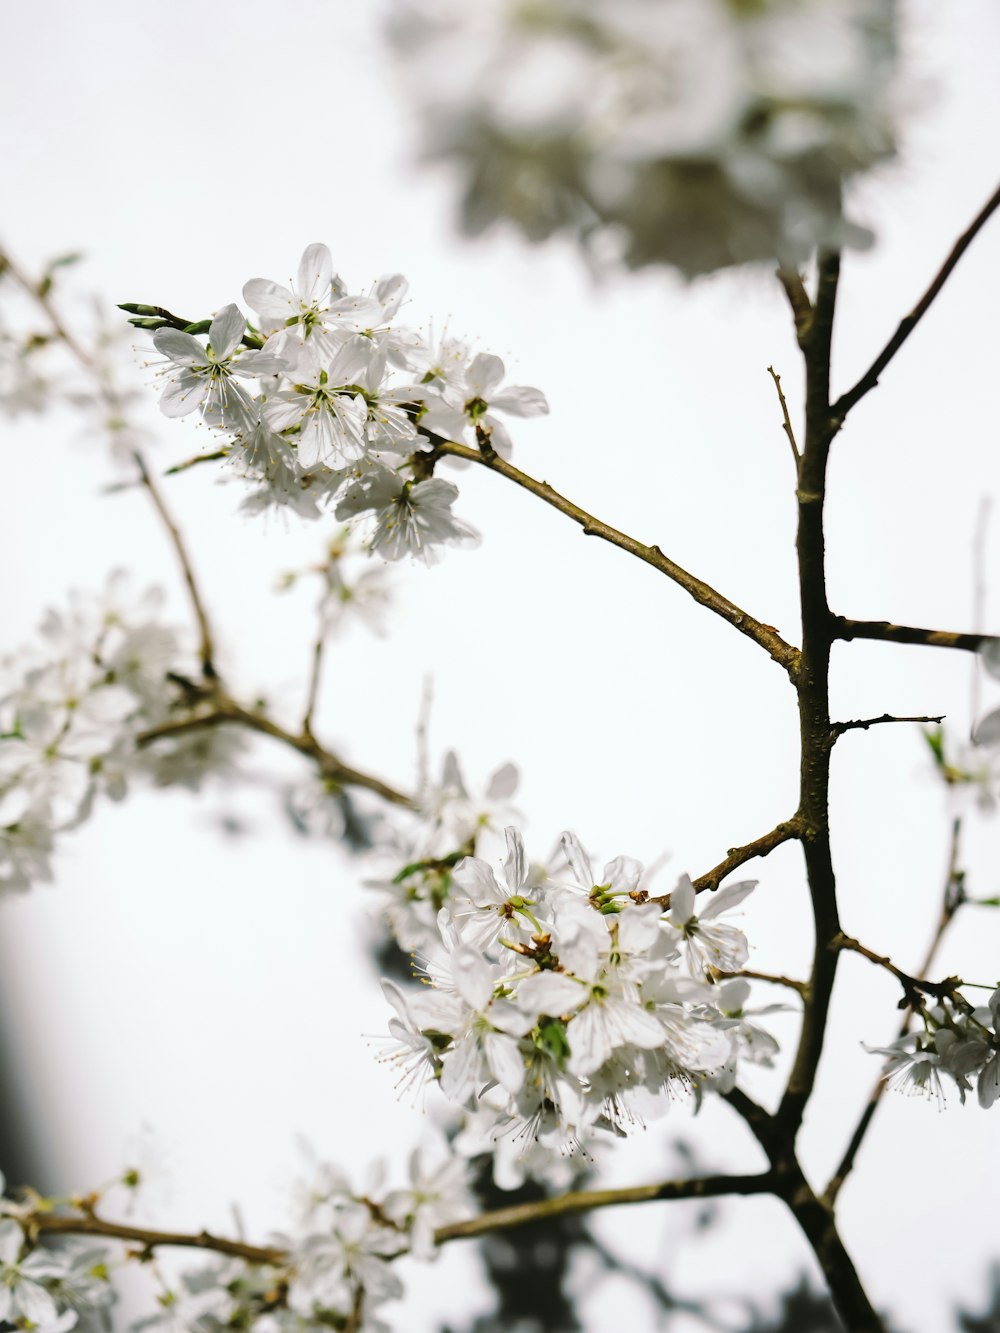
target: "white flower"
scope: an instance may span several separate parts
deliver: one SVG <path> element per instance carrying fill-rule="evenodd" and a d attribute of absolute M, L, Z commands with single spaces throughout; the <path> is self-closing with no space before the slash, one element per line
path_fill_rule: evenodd
<path fill-rule="evenodd" d="M 337 469 L 361 459 L 366 453 L 365 427 L 368 409 L 357 382 L 372 358 L 372 345 L 363 337 L 354 337 L 342 345 L 330 360 L 322 361 L 311 350 L 303 353 L 292 371 L 300 378 L 290 388 L 276 393 L 264 407 L 264 420 L 275 433 L 297 428 L 297 456 L 300 467 L 309 468 L 319 465 Z"/>
<path fill-rule="evenodd" d="M 696 896 L 690 877 L 683 875 L 671 896 L 669 923 L 677 932 L 692 976 L 699 978 L 712 968 L 727 972 L 740 970 L 747 961 L 749 953 L 745 935 L 735 927 L 726 923 L 716 924 L 715 918 L 742 902 L 755 888 L 757 881 L 744 881 L 717 891 L 700 914 L 695 914 Z"/>
<path fill-rule="evenodd" d="M 25 1242 L 24 1233 L 16 1221 L 0 1219 L 0 1322 L 14 1322 L 21 1319 L 27 1320 L 42 1333 L 63 1333 L 77 1322 L 77 1312 L 69 1310 L 60 1313 L 56 1301 L 43 1284 L 47 1279 L 62 1278 L 66 1271 L 55 1255 L 36 1250 L 20 1258 Z"/>
<path fill-rule="evenodd" d="M 530 871 L 521 834 L 514 826 L 505 828 L 507 854 L 503 868 L 506 889 L 500 886 L 490 866 L 478 857 L 465 857 L 455 866 L 452 876 L 455 887 L 451 900 L 451 909 L 461 937 L 465 943 L 485 951 L 494 946 L 503 934 L 513 940 L 523 939 L 541 928 L 532 910 L 536 903 L 527 891 L 530 887 Z"/>
<path fill-rule="evenodd" d="M 182 417 L 198 409 L 210 424 L 236 431 L 252 430 L 258 419 L 248 392 L 234 381 L 234 375 L 270 374 L 284 367 L 283 361 L 261 352 L 237 354 L 246 326 L 245 318 L 235 304 L 224 306 L 211 322 L 208 345 L 204 346 L 192 335 L 177 329 L 160 328 L 153 335 L 153 344 L 177 369 L 164 372 L 169 377 L 160 401 L 161 410 L 169 417 Z"/>
<path fill-rule="evenodd" d="M 452 515 L 451 507 L 458 496 L 458 489 L 452 484 L 437 477 L 414 483 L 385 468 L 375 468 L 348 487 L 336 507 L 336 518 L 345 520 L 370 511 L 375 519 L 375 527 L 370 539 L 370 548 L 388 560 L 396 560 L 411 555 L 431 565 L 438 559 L 438 546 L 477 543 L 479 534 L 468 524 Z"/>
<path fill-rule="evenodd" d="M 434 1232 L 438 1227 L 474 1216 L 477 1210 L 471 1187 L 471 1169 L 468 1162 L 451 1150 L 445 1142 L 420 1146 L 414 1150 L 409 1159 L 409 1188 L 391 1191 L 380 1204 L 383 1215 L 410 1232 L 410 1250 L 416 1257 L 426 1261 L 435 1257 Z"/>

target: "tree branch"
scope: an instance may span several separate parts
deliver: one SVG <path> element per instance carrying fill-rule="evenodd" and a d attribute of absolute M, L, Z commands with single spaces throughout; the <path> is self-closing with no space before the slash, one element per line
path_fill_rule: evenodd
<path fill-rule="evenodd" d="M 442 1226 L 434 1234 L 438 1245 L 459 1239 L 470 1238 L 531 1223 L 602 1208 L 646 1202 L 712 1198 L 730 1195 L 750 1196 L 775 1192 L 776 1180 L 771 1172 L 748 1175 L 716 1175 L 684 1180 L 671 1180 L 647 1185 L 590 1191 L 573 1191 L 562 1195 L 489 1211 L 473 1218 Z M 18 1219 L 31 1234 L 87 1235 L 132 1242 L 149 1251 L 163 1246 L 207 1250 L 243 1259 L 250 1263 L 282 1267 L 289 1263 L 289 1253 L 281 1248 L 256 1246 L 214 1235 L 208 1232 L 186 1233 L 146 1228 L 102 1220 L 90 1211 L 69 1215 L 40 1211 L 23 1214 Z"/>
<path fill-rule="evenodd" d="M 581 526 L 585 534 L 603 539 L 650 565 L 679 585 L 696 601 L 722 618 L 760 646 L 794 679 L 799 659 L 798 649 L 784 641 L 773 627 L 757 620 L 707 584 L 675 563 L 655 545 L 646 545 L 598 519 L 559 493 L 546 482 L 538 480 L 521 471 L 491 450 L 483 451 L 425 432 L 434 447 L 429 455 L 417 455 L 431 464 L 440 456 L 452 456 L 477 464 L 503 476 L 536 496 Z"/>
<path fill-rule="evenodd" d="M 181 567 L 183 577 L 198 627 L 200 640 L 199 651 L 203 676 L 215 680 L 218 674 L 214 664 L 214 646 L 212 630 L 205 606 L 185 543 L 159 488 L 139 451 L 134 449 L 132 456 L 138 469 L 142 483 L 146 489 L 167 533 Z"/>
<path fill-rule="evenodd" d="M 813 1087 L 822 1050 L 839 952 L 829 946 L 840 930 L 829 826 L 829 780 L 833 737 L 829 709 L 829 664 L 833 634 L 826 589 L 824 507 L 829 449 L 838 428 L 829 405 L 830 357 L 839 273 L 839 254 L 820 256 L 816 301 L 806 336 L 802 340 L 806 379 L 806 431 L 799 471 L 797 548 L 803 644 L 797 684 L 801 750 L 798 818 L 803 822 L 802 843 L 814 920 L 814 951 L 809 990 L 804 995 L 802 1028 L 793 1067 L 776 1117 L 793 1143 Z"/>
<path fill-rule="evenodd" d="M 964 874 L 959 865 L 962 821 L 957 817 L 952 823 L 949 863 L 939 918 L 919 972 L 922 977 L 930 970 L 944 935 L 957 912 L 965 901 Z M 847 1147 L 823 1194 L 824 1201 L 832 1208 L 845 1181 L 855 1165 L 856 1158 L 886 1089 L 885 1079 L 879 1076 L 874 1083 L 863 1111 L 852 1134 Z M 913 1010 L 908 1010 L 897 1035 L 900 1039 L 908 1034 Z"/>
<path fill-rule="evenodd" d="M 148 1252 L 160 1247 L 192 1248 L 211 1251 L 242 1259 L 255 1264 L 282 1266 L 288 1263 L 288 1253 L 280 1248 L 260 1247 L 218 1236 L 208 1232 L 185 1233 L 144 1228 L 116 1222 L 106 1221 L 89 1212 L 74 1216 L 37 1211 L 19 1219 L 32 1234 L 86 1235 L 133 1242 Z"/>
<path fill-rule="evenodd" d="M 975 633 L 964 633 L 905 626 L 886 621 L 861 621 L 835 615 L 833 619 L 833 630 L 834 638 L 845 641 L 863 639 L 902 644 L 948 648 L 962 651 L 977 652 L 992 636 Z"/>
<path fill-rule="evenodd" d="M 662 1200 L 698 1199 L 728 1195 L 755 1195 L 775 1192 L 775 1180 L 770 1172 L 751 1175 L 716 1175 L 687 1180 L 673 1180 L 641 1186 L 591 1191 L 576 1191 L 549 1198 L 499 1209 L 439 1228 L 435 1234 L 436 1243 L 442 1244 L 455 1239 L 473 1237 L 530 1223 L 605 1207 Z"/>
<path fill-rule="evenodd" d="M 790 840 L 801 838 L 803 825 L 796 814 L 791 819 L 780 823 L 766 834 L 742 846 L 729 849 L 726 858 L 710 870 L 692 881 L 696 893 L 716 890 L 724 879 L 735 870 L 752 859 L 765 857 L 778 846 Z M 661 904 L 665 909 L 670 907 L 671 895 L 667 894 L 648 900 Z"/>
<path fill-rule="evenodd" d="M 930 307 L 971 242 L 1000 205 L 1000 187 L 998 187 L 963 234 L 959 237 L 938 273 L 913 310 L 902 319 L 893 335 L 860 380 L 833 404 L 832 413 L 841 422 L 862 397 L 875 388 L 882 373 L 903 345 Z"/>
<path fill-rule="evenodd" d="M 198 626 L 200 639 L 200 656 L 203 672 L 207 678 L 214 679 L 217 675 L 213 662 L 213 639 L 206 610 L 200 594 L 189 556 L 177 525 L 139 450 L 135 449 L 130 452 L 140 474 L 141 483 L 147 491 L 177 556 Z M 106 381 L 99 363 L 63 322 L 44 284 L 33 282 L 5 251 L 0 248 L 0 271 L 6 271 L 41 309 L 49 321 L 56 336 L 94 381 L 97 394 L 107 407 L 118 410 L 118 400 Z"/>
<path fill-rule="evenodd" d="M 878 954 L 863 945 L 860 941 L 841 932 L 831 943 L 834 948 L 856 952 L 873 964 L 886 970 L 898 980 L 904 992 L 906 1006 L 913 1007 L 921 1003 L 921 994 L 927 994 L 939 999 L 952 995 L 962 983 L 958 977 L 949 977 L 940 982 L 932 982 L 922 977 L 915 977 L 905 972 L 893 963 L 890 957 Z"/>
<path fill-rule="evenodd" d="M 208 727 L 236 724 L 279 741 L 315 762 L 322 776 L 342 785 L 366 788 L 392 804 L 407 807 L 414 806 L 413 798 L 374 776 L 345 764 L 337 755 L 323 746 L 309 731 L 291 732 L 262 713 L 248 709 L 221 693 L 210 695 L 210 711 L 193 714 L 142 732 L 136 738 L 136 744 L 143 748 L 161 739 L 179 736 Z"/>

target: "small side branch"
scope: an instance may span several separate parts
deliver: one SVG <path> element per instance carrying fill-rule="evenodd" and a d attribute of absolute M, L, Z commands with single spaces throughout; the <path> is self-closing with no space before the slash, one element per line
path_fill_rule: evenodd
<path fill-rule="evenodd" d="M 734 604 L 709 585 L 674 562 L 655 545 L 646 545 L 598 519 L 563 496 L 546 482 L 538 480 L 521 471 L 492 451 L 485 452 L 435 435 L 426 434 L 435 447 L 429 455 L 416 455 L 428 466 L 441 456 L 452 456 L 480 465 L 503 476 L 542 500 L 580 525 L 586 535 L 596 536 L 642 560 L 675 582 L 699 603 L 725 620 L 761 647 L 794 679 L 799 661 L 798 649 L 784 641 L 773 627 L 758 620 Z"/>
<path fill-rule="evenodd" d="M 788 409 L 787 402 L 781 386 L 781 379 L 772 366 L 768 366 L 767 371 L 774 383 L 782 412 L 783 420 L 783 428 L 790 445 L 797 470 L 800 455 Z"/>
<path fill-rule="evenodd" d="M 140 475 L 141 482 L 147 491 L 177 556 L 199 631 L 199 653 L 203 675 L 210 679 L 216 679 L 218 674 L 214 664 L 214 641 L 209 619 L 188 552 L 181 533 L 168 508 L 159 487 L 140 452 L 136 449 L 132 455 Z"/>
<path fill-rule="evenodd" d="M 897 716 L 886 713 L 880 716 L 866 719 L 836 722 L 831 725 L 836 738 L 851 730 L 867 730 L 873 726 L 889 723 L 942 723 L 945 715 L 937 716 Z"/>
<path fill-rule="evenodd" d="M 861 621 L 835 615 L 832 620 L 833 635 L 836 639 L 846 641 L 862 639 L 901 644 L 948 648 L 962 651 L 977 652 L 990 637 L 979 633 L 964 633 L 900 625 L 887 621 Z"/>
<path fill-rule="evenodd" d="M 667 1200 L 700 1199 L 730 1195 L 755 1195 L 775 1192 L 775 1179 L 771 1172 L 752 1175 L 717 1175 L 688 1180 L 673 1180 L 641 1186 L 591 1191 L 576 1191 L 555 1197 L 494 1210 L 470 1219 L 445 1226 L 436 1230 L 435 1239 L 439 1245 L 455 1239 L 474 1237 L 531 1223 L 610 1206 Z"/>
<path fill-rule="evenodd" d="M 940 982 L 933 982 L 921 977 L 911 976 L 894 964 L 889 956 L 879 955 L 865 946 L 860 941 L 841 932 L 831 943 L 833 948 L 855 952 L 867 959 L 871 963 L 888 971 L 898 980 L 904 992 L 904 1003 L 910 1007 L 920 1006 L 924 994 L 940 999 L 952 995 L 962 983 L 960 978 L 950 977 Z"/>
<path fill-rule="evenodd" d="M 278 1248 L 256 1246 L 218 1236 L 203 1230 L 196 1233 L 185 1233 L 144 1228 L 102 1220 L 91 1212 L 78 1215 L 65 1215 L 50 1213 L 35 1213 L 22 1220 L 25 1226 L 33 1234 L 86 1235 L 132 1242 L 148 1253 L 160 1247 L 192 1248 L 210 1251 L 242 1259 L 250 1263 L 280 1267 L 288 1263 L 288 1252 Z"/>
<path fill-rule="evenodd" d="M 804 997 L 808 993 L 809 987 L 807 982 L 787 977 L 782 975 L 746 969 L 742 969 L 734 972 L 717 972 L 713 974 L 720 980 L 727 980 L 737 978 L 756 980 L 794 990 Z"/>
<path fill-rule="evenodd" d="M 965 874 L 960 867 L 961 820 L 957 818 L 952 823 L 949 863 L 939 918 L 919 972 L 924 976 L 931 968 L 942 940 L 956 913 L 967 900 L 964 885 Z M 881 1076 L 875 1080 L 863 1111 L 852 1134 L 841 1161 L 830 1179 L 822 1197 L 827 1206 L 832 1209 L 843 1185 L 854 1167 L 857 1155 L 873 1120 L 886 1088 L 886 1081 Z M 896 1035 L 904 1038 L 909 1030 L 911 1015 L 909 1009 Z"/>
<path fill-rule="evenodd" d="M 963 234 L 958 239 L 931 284 L 911 312 L 901 320 L 895 332 L 860 380 L 834 403 L 832 409 L 833 415 L 842 421 L 857 402 L 876 386 L 882 373 L 903 345 L 934 301 L 969 245 L 1000 205 L 1000 187 L 998 187 Z"/>
<path fill-rule="evenodd" d="M 414 802 L 411 797 L 378 778 L 346 764 L 335 754 L 327 749 L 308 731 L 296 733 L 283 727 L 264 714 L 244 707 L 220 693 L 214 697 L 210 707 L 206 711 L 187 716 L 140 733 L 136 738 L 136 745 L 144 747 L 166 738 L 179 736 L 202 729 L 225 725 L 238 725 L 281 742 L 314 762 L 322 776 L 344 786 L 355 786 L 369 790 L 395 806 L 412 807 Z"/>
<path fill-rule="evenodd" d="M 724 879 L 735 870 L 752 859 L 765 857 L 776 848 L 785 842 L 802 837 L 803 827 L 798 815 L 780 823 L 766 834 L 742 846 L 729 849 L 726 858 L 710 870 L 691 882 L 697 893 L 716 890 Z M 671 895 L 667 894 L 648 900 L 661 904 L 665 909 L 670 907 Z"/>

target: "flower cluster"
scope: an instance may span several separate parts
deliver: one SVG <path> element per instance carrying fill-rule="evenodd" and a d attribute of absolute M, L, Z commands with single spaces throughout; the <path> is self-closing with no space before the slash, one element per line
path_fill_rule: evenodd
<path fill-rule="evenodd" d="M 206 343 L 189 330 L 166 327 L 143 306 L 125 307 L 141 313 L 135 323 L 154 328 L 153 343 L 163 357 L 161 409 L 173 418 L 198 412 L 205 423 L 230 438 L 226 448 L 256 485 L 250 508 L 286 503 L 309 517 L 332 505 L 339 520 L 366 522 L 372 549 L 391 561 L 409 554 L 433 562 L 438 547 L 475 541 L 476 531 L 452 513 L 457 487 L 430 474 L 428 446 L 435 438 L 477 443 L 507 456 L 512 444 L 500 414 L 529 417 L 548 412 L 546 400 L 537 389 L 504 385 L 503 361 L 447 336 L 434 341 L 395 322 L 408 286 L 401 274 L 383 277 L 366 293 L 351 293 L 334 273 L 329 248 L 316 243 L 304 251 L 296 281 L 287 287 L 266 279 L 249 280 L 242 293 L 257 323 L 251 327 L 236 304 L 227 305 L 208 323 Z"/>
<path fill-rule="evenodd" d="M 842 185 L 894 153 L 895 0 L 765 0 L 751 4 L 728 0 L 489 0 L 471 7 L 456 0 L 409 0 L 391 29 L 404 75 L 420 113 L 428 155 L 456 163 L 463 181 L 463 223 L 474 234 L 500 219 L 510 219 L 535 241 L 566 230 L 585 242 L 612 234 L 630 267 L 664 261 L 690 276 L 745 262 L 798 262 L 818 244 L 860 243 L 869 235 L 841 217 Z"/>
<path fill-rule="evenodd" d="M 643 865 L 628 856 L 615 857 L 597 877 L 582 844 L 572 833 L 563 834 L 564 873 L 541 881 L 526 855 L 521 832 L 511 825 L 505 829 L 506 853 L 500 877 L 482 857 L 465 856 L 450 868 L 450 884 L 437 918 L 438 944 L 425 950 L 426 987 L 412 994 L 387 979 L 382 987 L 396 1014 L 387 1059 L 399 1066 L 401 1086 L 415 1088 L 434 1078 L 447 1098 L 470 1113 L 482 1134 L 466 1138 L 481 1152 L 486 1141 L 499 1155 L 498 1181 L 511 1178 L 515 1158 L 528 1170 L 582 1148 L 601 1130 L 622 1134 L 663 1112 L 673 1097 L 712 1086 L 731 1088 L 738 1058 L 767 1063 L 775 1047 L 772 1039 L 748 1022 L 742 1010 L 750 989 L 744 980 L 720 981 L 720 974 L 737 972 L 748 959 L 747 941 L 739 928 L 717 919 L 752 892 L 752 880 L 719 891 L 699 915 L 692 881 L 683 877 L 666 907 L 641 888 Z"/>
<path fill-rule="evenodd" d="M 313 1329 L 350 1327 L 375 1333 L 388 1328 L 374 1313 L 384 1302 L 402 1295 L 403 1285 L 391 1261 L 406 1253 L 426 1262 L 436 1258 L 435 1231 L 440 1227 L 472 1217 L 476 1211 L 469 1164 L 453 1154 L 442 1140 L 430 1140 L 411 1154 L 408 1183 L 401 1188 L 385 1189 L 383 1168 L 377 1164 L 365 1191 L 353 1190 L 343 1172 L 328 1163 L 311 1160 L 309 1177 L 295 1186 L 289 1231 L 273 1236 L 274 1262 L 264 1264 L 256 1257 L 219 1259 L 182 1274 L 176 1285 L 165 1285 L 158 1296 L 158 1313 L 139 1320 L 133 1328 L 207 1333 L 228 1328 L 254 1329 L 259 1333 L 305 1333 Z M 53 1204 L 30 1193 L 24 1204 L 3 1198 L 5 1183 L 0 1173 L 0 1321 L 43 1333 L 63 1333 L 75 1325 L 80 1314 L 103 1310 L 113 1301 L 109 1252 L 81 1241 L 55 1252 L 31 1241 L 36 1206 L 46 1215 Z M 82 1231 L 91 1212 L 81 1212 Z"/>
<path fill-rule="evenodd" d="M 81 1314 L 105 1310 L 113 1299 L 106 1250 L 79 1243 L 55 1251 L 45 1248 L 30 1248 L 25 1231 L 17 1219 L 24 1210 L 3 1196 L 6 1188 L 4 1176 L 0 1171 L 0 1323 L 30 1329 L 35 1333 L 64 1333 L 76 1325 Z"/>
<path fill-rule="evenodd" d="M 949 1078 L 957 1087 L 963 1105 L 974 1080 L 979 1104 L 986 1110 L 1000 1098 L 1000 992 L 999 988 L 991 994 L 987 1005 L 973 1008 L 959 997 L 946 998 L 925 1012 L 923 1029 L 901 1037 L 886 1047 L 866 1047 L 870 1052 L 888 1057 L 883 1077 L 894 1090 L 933 1096 L 941 1106 L 945 1100 L 943 1078 Z"/>
<path fill-rule="evenodd" d="M 219 768 L 239 738 L 206 732 L 180 736 L 149 751 L 136 746 L 139 733 L 166 720 L 184 692 L 177 672 L 187 664 L 178 634 L 160 620 L 162 595 L 156 588 L 135 596 L 123 571 L 114 572 L 100 596 L 74 595 L 66 612 L 49 611 L 40 628 L 41 644 L 0 663 L 0 889 L 26 889 L 34 880 L 49 880 L 54 832 L 75 827 L 88 817 L 98 794 L 122 800 L 131 776 L 142 774 L 160 784 L 177 783 L 195 788 L 208 770 Z"/>

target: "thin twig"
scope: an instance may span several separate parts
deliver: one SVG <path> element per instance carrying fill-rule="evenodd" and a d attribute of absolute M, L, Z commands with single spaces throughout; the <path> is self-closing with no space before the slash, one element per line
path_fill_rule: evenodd
<path fill-rule="evenodd" d="M 807 982 L 791 978 L 781 975 L 747 969 L 741 969 L 733 972 L 724 972 L 720 971 L 713 973 L 719 980 L 742 978 L 757 980 L 795 990 L 801 995 L 806 995 L 810 987 Z"/>
<path fill-rule="evenodd" d="M 89 1212 L 78 1215 L 72 1215 L 38 1212 L 21 1219 L 26 1229 L 35 1234 L 66 1234 L 96 1236 L 132 1242 L 149 1251 L 162 1247 L 192 1248 L 212 1251 L 243 1259 L 250 1263 L 277 1266 L 287 1265 L 289 1257 L 286 1251 L 278 1248 L 256 1246 L 212 1234 L 207 1231 L 185 1233 L 137 1227 L 124 1223 L 106 1221 Z"/>
<path fill-rule="evenodd" d="M 198 625 L 200 637 L 200 654 L 204 676 L 214 679 L 217 675 L 213 662 L 213 647 L 211 630 L 186 548 L 178 528 L 140 452 L 133 449 L 132 456 L 140 475 L 141 482 L 147 491 L 178 558 Z M 98 362 L 63 322 L 48 292 L 42 284 L 33 282 L 5 251 L 0 250 L 0 265 L 42 309 L 56 334 L 85 371 L 93 377 L 98 394 L 107 405 L 118 408 L 117 400 L 104 382 Z"/>
<path fill-rule="evenodd" d="M 546 482 L 538 480 L 521 471 L 492 451 L 484 452 L 430 433 L 424 433 L 435 446 L 429 455 L 420 456 L 427 467 L 441 456 L 451 456 L 475 463 L 501 475 L 538 497 L 581 526 L 585 534 L 603 539 L 645 562 L 675 582 L 699 603 L 725 620 L 761 647 L 794 679 L 799 659 L 798 649 L 784 641 L 773 627 L 755 619 L 702 580 L 691 574 L 666 556 L 657 545 L 646 545 L 598 519 L 559 493 Z"/>
<path fill-rule="evenodd" d="M 186 545 L 166 503 L 158 485 L 139 451 L 134 449 L 132 456 L 138 469 L 142 483 L 146 489 L 167 533 L 181 567 L 183 577 L 198 627 L 200 639 L 199 652 L 203 675 L 210 679 L 216 679 L 218 674 L 214 664 L 214 648 L 212 630 Z"/>
<path fill-rule="evenodd" d="M 301 735 L 312 736 L 312 723 L 318 699 L 322 674 L 323 658 L 327 635 L 327 629 L 324 611 L 324 604 L 321 600 L 318 614 L 319 626 L 311 654 L 310 676 L 308 685 L 305 709 L 301 725 Z"/>
<path fill-rule="evenodd" d="M 931 968 L 944 935 L 957 912 L 966 900 L 964 886 L 964 874 L 959 867 L 961 828 L 961 820 L 957 817 L 952 824 L 948 869 L 939 917 L 919 972 L 923 977 Z M 887 1085 L 881 1074 L 874 1082 L 864 1109 L 852 1134 L 847 1147 L 823 1194 L 824 1201 L 832 1208 L 842 1186 L 855 1165 L 856 1157 L 880 1103 Z M 900 1039 L 908 1034 L 913 1010 L 908 1010 L 897 1034 Z"/>
<path fill-rule="evenodd" d="M 889 956 L 877 954 L 856 939 L 841 932 L 831 943 L 833 948 L 857 953 L 873 964 L 886 970 L 898 980 L 904 992 L 905 1003 L 911 1008 L 920 1005 L 922 994 L 927 994 L 939 999 L 953 994 L 962 983 L 958 977 L 949 977 L 940 982 L 932 982 L 921 976 L 915 977 L 907 973 L 894 964 Z"/>
<path fill-rule="evenodd" d="M 136 737 L 138 747 L 148 746 L 162 739 L 184 735 L 201 729 L 224 725 L 240 725 L 281 742 L 315 762 L 322 776 L 344 786 L 356 786 L 370 790 L 392 804 L 409 807 L 414 804 L 412 797 L 392 787 L 380 779 L 349 766 L 327 749 L 310 733 L 289 731 L 263 713 L 247 708 L 219 692 L 212 696 L 208 710 L 169 722 L 143 732 Z"/>
<path fill-rule="evenodd" d="M 901 320 L 895 332 L 869 368 L 856 384 L 833 404 L 831 414 L 841 422 L 858 401 L 877 385 L 881 374 L 906 341 L 935 299 L 971 242 L 1000 205 L 1000 187 L 998 187 L 963 234 L 958 239 L 932 282 L 913 310 Z"/>
<path fill-rule="evenodd" d="M 473 1237 L 526 1224 L 605 1207 L 664 1200 L 699 1199 L 729 1195 L 753 1195 L 773 1192 L 775 1182 L 770 1172 L 751 1175 L 716 1175 L 687 1180 L 672 1180 L 640 1186 L 591 1191 L 575 1191 L 549 1198 L 499 1209 L 439 1228 L 434 1235 L 438 1245 L 454 1239 Z"/>
<path fill-rule="evenodd" d="M 775 372 L 774 367 L 769 365 L 766 370 L 772 378 L 776 389 L 783 416 L 783 428 L 789 442 L 797 468 L 800 459 L 800 455 L 788 409 L 786 398 L 782 389 L 780 376 Z"/>
<path fill-rule="evenodd" d="M 832 724 L 832 731 L 838 736 L 852 730 L 867 730 L 872 726 L 890 723 L 942 723 L 945 719 L 945 715 L 935 716 L 899 716 L 886 713 L 880 716 L 866 719 L 836 722 Z"/>
<path fill-rule="evenodd" d="M 975 632 L 982 632 L 986 605 L 986 547 L 992 504 L 991 496 L 983 496 L 979 502 L 972 546 L 973 598 L 972 621 Z M 975 728 L 980 716 L 980 688 L 982 667 L 977 656 L 972 663 L 970 690 L 970 741 L 974 735 Z"/>
<path fill-rule="evenodd" d="M 797 815 L 780 823 L 766 834 L 742 846 L 729 849 L 726 858 L 710 870 L 692 881 L 695 892 L 714 891 L 725 878 L 735 870 L 752 859 L 765 857 L 783 843 L 801 837 L 803 826 Z M 665 908 L 670 906 L 671 895 L 667 894 L 649 900 L 662 904 Z"/>
<path fill-rule="evenodd" d="M 833 636 L 837 639 L 847 641 L 863 639 L 892 643 L 946 648 L 964 651 L 977 652 L 989 637 L 980 633 L 965 633 L 906 626 L 887 621 L 861 621 L 835 615 L 832 622 Z"/>

